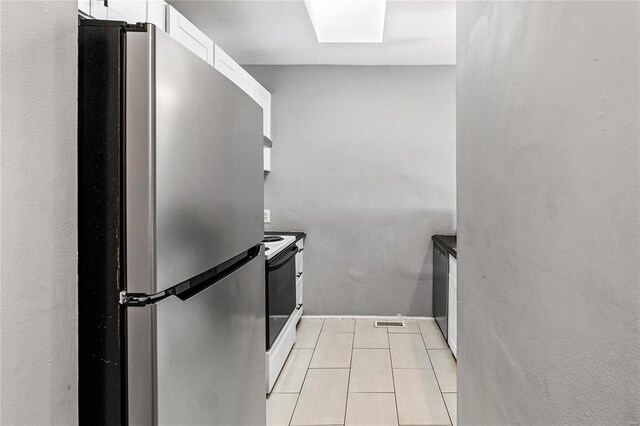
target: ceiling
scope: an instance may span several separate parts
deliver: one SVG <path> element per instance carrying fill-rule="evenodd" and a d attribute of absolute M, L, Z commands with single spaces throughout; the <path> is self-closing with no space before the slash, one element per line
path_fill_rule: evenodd
<path fill-rule="evenodd" d="M 383 43 L 318 43 L 303 0 L 273 1 L 219 0 L 168 0 L 171 4 L 238 62 L 242 64 L 325 64 L 348 65 L 431 65 L 456 64 L 456 10 L 454 1 L 400 1 L 388 0 L 387 5 Z"/>

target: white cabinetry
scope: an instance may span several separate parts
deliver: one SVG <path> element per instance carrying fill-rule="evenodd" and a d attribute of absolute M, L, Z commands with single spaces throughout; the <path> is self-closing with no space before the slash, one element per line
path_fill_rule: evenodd
<path fill-rule="evenodd" d="M 147 0 L 109 0 L 108 3 L 107 19 L 112 20 L 122 20 L 130 23 L 147 22 Z"/>
<path fill-rule="evenodd" d="M 255 89 L 257 81 L 236 62 L 221 47 L 216 44 L 215 49 L 215 58 L 213 66 L 223 75 L 232 81 L 248 95 L 257 102 L 256 97 Z"/>
<path fill-rule="evenodd" d="M 110 0 L 105 4 L 105 0 L 78 0 L 78 9 L 84 17 L 105 20 L 109 20 L 124 21 L 128 23 L 147 22 L 154 23 L 159 30 L 166 31 L 166 9 L 167 3 L 163 0 Z"/>
<path fill-rule="evenodd" d="M 215 58 L 214 61 L 214 67 L 222 74 L 238 85 L 236 79 L 237 69 L 240 66 L 219 46 L 215 44 L 214 53 Z"/>
<path fill-rule="evenodd" d="M 86 17 L 90 17 L 91 15 L 91 0 L 79 0 L 78 3 L 78 9 L 80 13 Z"/>
<path fill-rule="evenodd" d="M 167 23 L 167 31 L 174 39 L 178 41 L 194 53 L 207 62 L 212 65 L 214 64 L 214 43 L 208 37 L 172 6 L 168 6 Z"/>
<path fill-rule="evenodd" d="M 449 274 L 448 279 L 449 283 L 448 292 L 448 342 L 453 354 L 457 359 L 457 259 L 449 254 Z"/>
<path fill-rule="evenodd" d="M 106 4 L 104 0 L 78 0 L 78 10 L 84 17 L 105 20 L 124 21 L 128 23 L 147 22 L 154 24 L 160 30 L 165 31 L 173 38 L 211 65 L 232 81 L 263 108 L 263 134 L 271 139 L 271 94 L 245 70 L 183 15 L 163 0 L 108 0 Z M 271 148 L 264 148 L 264 171 L 271 171 Z"/>
<path fill-rule="evenodd" d="M 79 0 L 78 5 L 79 9 L 86 15 L 90 16 L 96 19 L 121 21 L 125 21 L 129 23 L 143 22 L 147 22 L 147 0 L 110 0 L 105 4 L 105 0 L 88 0 L 90 1 Z M 87 2 L 90 9 L 87 12 Z"/>
<path fill-rule="evenodd" d="M 106 20 L 108 19 L 108 9 L 105 5 L 103 0 L 90 0 L 90 11 L 89 15 L 95 19 Z"/>
<path fill-rule="evenodd" d="M 296 244 L 298 249 L 297 253 L 295 257 L 296 275 L 296 304 L 299 306 L 303 304 L 303 288 L 304 280 L 303 261 L 304 239 L 300 239 Z"/>
<path fill-rule="evenodd" d="M 254 79 L 254 98 L 259 105 L 263 108 L 263 131 L 264 135 L 271 139 L 271 94 L 261 85 Z"/>
<path fill-rule="evenodd" d="M 295 243 L 298 250 L 295 256 L 296 282 L 296 308 L 287 321 L 270 350 L 266 352 L 266 367 L 267 371 L 266 392 L 270 394 L 275 383 L 295 342 L 297 330 L 296 326 L 302 316 L 303 310 L 303 290 L 304 285 L 303 264 L 302 258 L 304 246 L 304 239 L 301 239 Z"/>
<path fill-rule="evenodd" d="M 166 20 L 167 10 L 168 6 L 166 2 L 162 0 L 148 0 L 147 5 L 147 22 L 154 24 L 156 28 L 165 32 L 167 31 L 166 25 L 167 19 Z"/>
<path fill-rule="evenodd" d="M 266 147 L 263 147 L 263 171 L 268 172 L 272 171 L 271 170 L 271 149 L 273 148 L 268 147 L 264 146 Z"/>
<path fill-rule="evenodd" d="M 214 52 L 215 52 L 214 67 L 221 73 L 231 80 L 263 108 L 263 132 L 266 137 L 271 138 L 271 94 L 241 66 L 230 57 L 221 47 L 216 44 Z"/>
<path fill-rule="evenodd" d="M 248 73 L 236 62 L 219 46 L 215 44 L 215 54 L 214 67 L 233 82 L 253 99 L 256 100 L 255 95 L 255 83 L 257 83 L 253 77 Z"/>

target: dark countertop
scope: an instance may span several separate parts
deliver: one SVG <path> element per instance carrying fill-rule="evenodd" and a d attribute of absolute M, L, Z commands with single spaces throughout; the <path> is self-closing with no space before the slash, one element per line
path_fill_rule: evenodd
<path fill-rule="evenodd" d="M 440 246 L 444 247 L 451 255 L 457 259 L 457 240 L 455 235 L 433 235 L 431 239 L 435 242 L 438 242 Z"/>
<path fill-rule="evenodd" d="M 296 237 L 296 242 L 304 238 L 306 238 L 306 233 L 302 231 L 265 231 L 264 234 L 267 235 L 290 235 Z"/>

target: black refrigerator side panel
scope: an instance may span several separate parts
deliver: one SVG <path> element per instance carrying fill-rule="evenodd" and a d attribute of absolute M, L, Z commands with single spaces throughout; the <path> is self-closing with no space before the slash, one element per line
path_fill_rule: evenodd
<path fill-rule="evenodd" d="M 79 29 L 78 142 L 78 208 L 79 284 L 79 424 L 126 424 L 126 347 L 124 343 L 126 328 L 126 309 L 120 307 L 118 301 L 120 290 L 125 288 L 124 239 L 123 134 L 123 65 L 124 35 L 121 23 L 101 21 L 81 21 Z"/>

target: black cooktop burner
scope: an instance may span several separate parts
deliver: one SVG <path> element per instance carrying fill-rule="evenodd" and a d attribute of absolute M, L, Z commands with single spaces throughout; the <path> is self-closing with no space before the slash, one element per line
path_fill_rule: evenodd
<path fill-rule="evenodd" d="M 284 240 L 284 238 L 279 236 L 265 236 L 263 242 L 267 243 L 268 242 L 276 242 Z"/>

